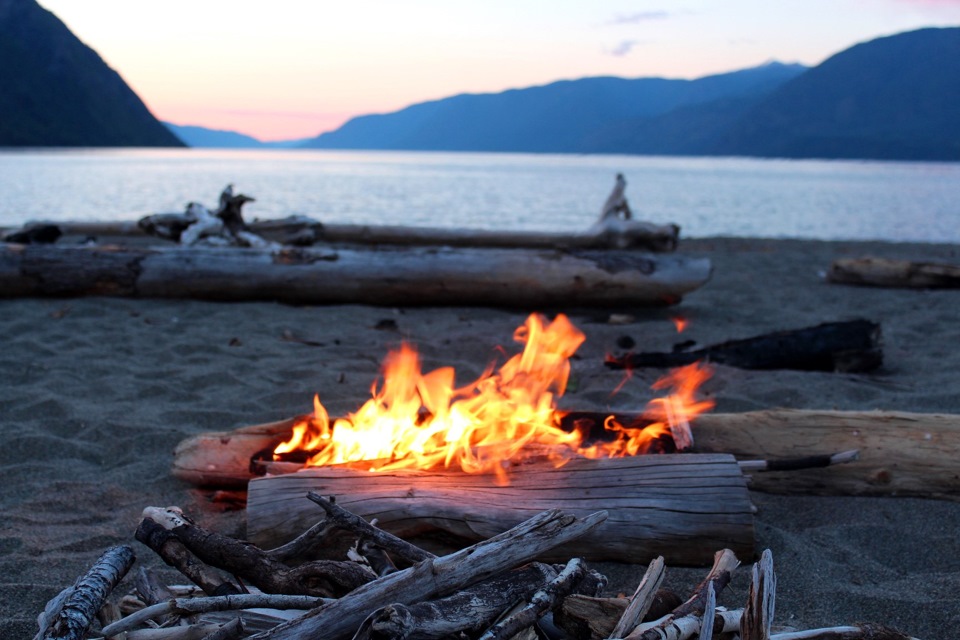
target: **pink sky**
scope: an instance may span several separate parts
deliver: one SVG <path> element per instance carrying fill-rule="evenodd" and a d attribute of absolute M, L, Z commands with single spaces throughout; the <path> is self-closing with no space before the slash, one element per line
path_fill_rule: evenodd
<path fill-rule="evenodd" d="M 147 3 L 124 0 L 39 0 L 122 75 L 158 118 L 171 122 L 239 131 L 266 140 L 305 138 L 333 129 L 355 115 L 390 112 L 414 103 L 467 92 L 482 93 L 594 75 L 694 77 L 758 65 L 772 59 L 814 65 L 857 42 L 926 26 L 960 26 L 960 0 L 817 0 L 778 2 L 763 0 L 691 0 L 682 4 L 642 0 L 552 0 L 434 0 L 325 2 L 312 0 L 273 0 L 251 4 L 225 0 L 169 0 Z"/>

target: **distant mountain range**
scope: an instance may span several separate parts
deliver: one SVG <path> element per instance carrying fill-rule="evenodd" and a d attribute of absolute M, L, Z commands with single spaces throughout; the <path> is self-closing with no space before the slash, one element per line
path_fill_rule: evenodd
<path fill-rule="evenodd" d="M 792 157 L 960 160 L 960 28 L 930 28 L 882 38 L 851 47 L 813 68 L 775 63 L 756 68 L 694 80 L 589 78 L 494 94 L 468 94 L 417 104 L 393 113 L 356 117 L 335 131 L 322 134 L 305 145 L 312 148 L 547 152 Z"/>
<path fill-rule="evenodd" d="M 930 28 L 876 39 L 844 50 L 814 68 L 775 62 L 754 68 L 695 79 L 591 77 L 489 94 L 464 94 L 416 104 L 392 113 L 357 116 L 336 130 L 306 140 L 266 143 L 240 133 L 158 122 L 124 81 L 55 17 L 32 0 L 0 0 L 0 146 L 182 146 L 233 148 L 289 148 L 702 155 L 933 160 L 960 160 L 960 28 Z"/>
<path fill-rule="evenodd" d="M 34 0 L 0 0 L 0 146 L 184 146 L 182 141 L 163 127 L 117 73 L 105 64 L 96 52 L 85 45 L 53 14 L 39 6 Z"/>
<path fill-rule="evenodd" d="M 221 130 L 189 125 L 178 125 L 164 121 L 165 126 L 181 140 L 191 147 L 210 148 L 290 148 L 303 147 L 310 139 L 301 139 L 273 142 L 265 142 L 251 136 L 228 130 Z"/>

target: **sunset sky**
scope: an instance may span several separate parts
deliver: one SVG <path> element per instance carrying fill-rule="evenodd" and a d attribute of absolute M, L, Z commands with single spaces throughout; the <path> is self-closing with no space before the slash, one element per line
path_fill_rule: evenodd
<path fill-rule="evenodd" d="M 339 126 L 353 115 L 390 112 L 411 104 L 465 92 L 480 93 L 543 84 L 556 80 L 601 75 L 691 78 L 758 65 L 773 59 L 814 65 L 854 43 L 925 26 L 960 26 L 960 0 L 678 0 L 407 0 L 402 2 L 383 0 L 167 0 L 158 3 L 123 0 L 39 0 L 125 79 L 160 120 L 234 130 L 267 140 L 311 137 Z"/>

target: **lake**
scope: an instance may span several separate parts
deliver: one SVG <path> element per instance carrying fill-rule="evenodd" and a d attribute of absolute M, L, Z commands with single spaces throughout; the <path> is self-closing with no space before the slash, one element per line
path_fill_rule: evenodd
<path fill-rule="evenodd" d="M 637 218 L 660 223 L 678 223 L 684 237 L 741 236 L 960 243 L 960 163 L 916 163 L 583 155 L 286 150 L 126 149 L 30 150 L 0 150 L 0 226 L 16 226 L 31 220 L 133 220 L 150 213 L 182 211 L 191 200 L 215 207 L 222 187 L 233 182 L 237 191 L 257 198 L 243 209 L 247 219 L 307 215 L 331 223 L 367 223 L 516 230 L 581 231 L 595 221 L 619 171 L 628 179 L 627 198 Z"/>

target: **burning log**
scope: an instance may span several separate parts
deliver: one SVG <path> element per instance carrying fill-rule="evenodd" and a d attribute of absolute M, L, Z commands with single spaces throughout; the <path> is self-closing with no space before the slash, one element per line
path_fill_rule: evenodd
<path fill-rule="evenodd" d="M 159 249 L 41 245 L 5 245 L 0 248 L 0 297 L 92 295 L 169 298 L 192 298 L 226 301 L 270 300 L 291 303 L 353 303 L 403 306 L 448 304 L 513 307 L 602 306 L 621 304 L 662 306 L 676 303 L 706 282 L 712 273 L 709 259 L 672 255 L 656 256 L 627 252 L 428 248 L 323 251 L 306 249 L 267 250 L 208 247 L 175 247 Z"/>
<path fill-rule="evenodd" d="M 263 548 L 283 543 L 313 524 L 316 513 L 302 497 L 310 491 L 337 496 L 337 504 L 364 518 L 377 518 L 379 527 L 401 537 L 450 538 L 468 542 L 500 533 L 548 505 L 563 503 L 571 513 L 588 514 L 601 504 L 611 512 L 604 529 L 580 540 L 573 547 L 556 549 L 557 557 L 583 556 L 587 559 L 612 559 L 620 561 L 647 561 L 659 554 L 681 564 L 702 564 L 713 556 L 708 550 L 724 545 L 749 555 L 753 545 L 753 515 L 744 479 L 733 457 L 724 455 L 677 455 L 638 456 L 612 459 L 574 460 L 559 469 L 547 463 L 523 465 L 511 474 L 508 486 L 497 486 L 494 474 L 471 474 L 448 470 L 376 472 L 338 467 L 312 467 L 296 473 L 253 479 L 248 486 L 248 537 Z"/>
<path fill-rule="evenodd" d="M 767 459 L 773 461 L 823 455 L 825 451 L 860 450 L 855 462 L 807 473 L 791 473 L 787 470 L 772 470 L 752 475 L 750 488 L 768 492 L 831 495 L 898 495 L 960 500 L 960 482 L 955 475 L 955 462 L 960 453 L 960 415 L 870 411 L 768 410 L 733 414 L 702 414 L 693 423 L 696 453 L 729 453 L 741 460 Z M 243 488 L 257 476 L 250 463 L 260 453 L 289 438 L 294 419 L 230 431 L 203 434 L 183 440 L 174 454 L 173 475 L 198 486 Z M 602 424 L 607 415 L 587 412 L 573 412 L 564 419 L 564 426 Z M 628 426 L 641 418 L 636 414 L 618 414 L 617 419 Z"/>
<path fill-rule="evenodd" d="M 827 280 L 834 283 L 895 288 L 960 288 L 960 266 L 943 263 L 929 263 L 868 257 L 856 259 L 843 259 L 833 262 L 827 274 Z"/>
<path fill-rule="evenodd" d="M 621 356 L 610 356 L 606 361 L 607 366 L 614 369 L 630 369 L 644 367 L 676 367 L 703 360 L 714 363 L 746 369 L 792 369 L 812 371 L 832 371 L 853 372 L 868 371 L 881 366 L 880 325 L 866 320 L 824 323 L 813 327 L 772 333 L 745 339 L 725 342 L 700 349 L 667 353 L 631 353 Z"/>

